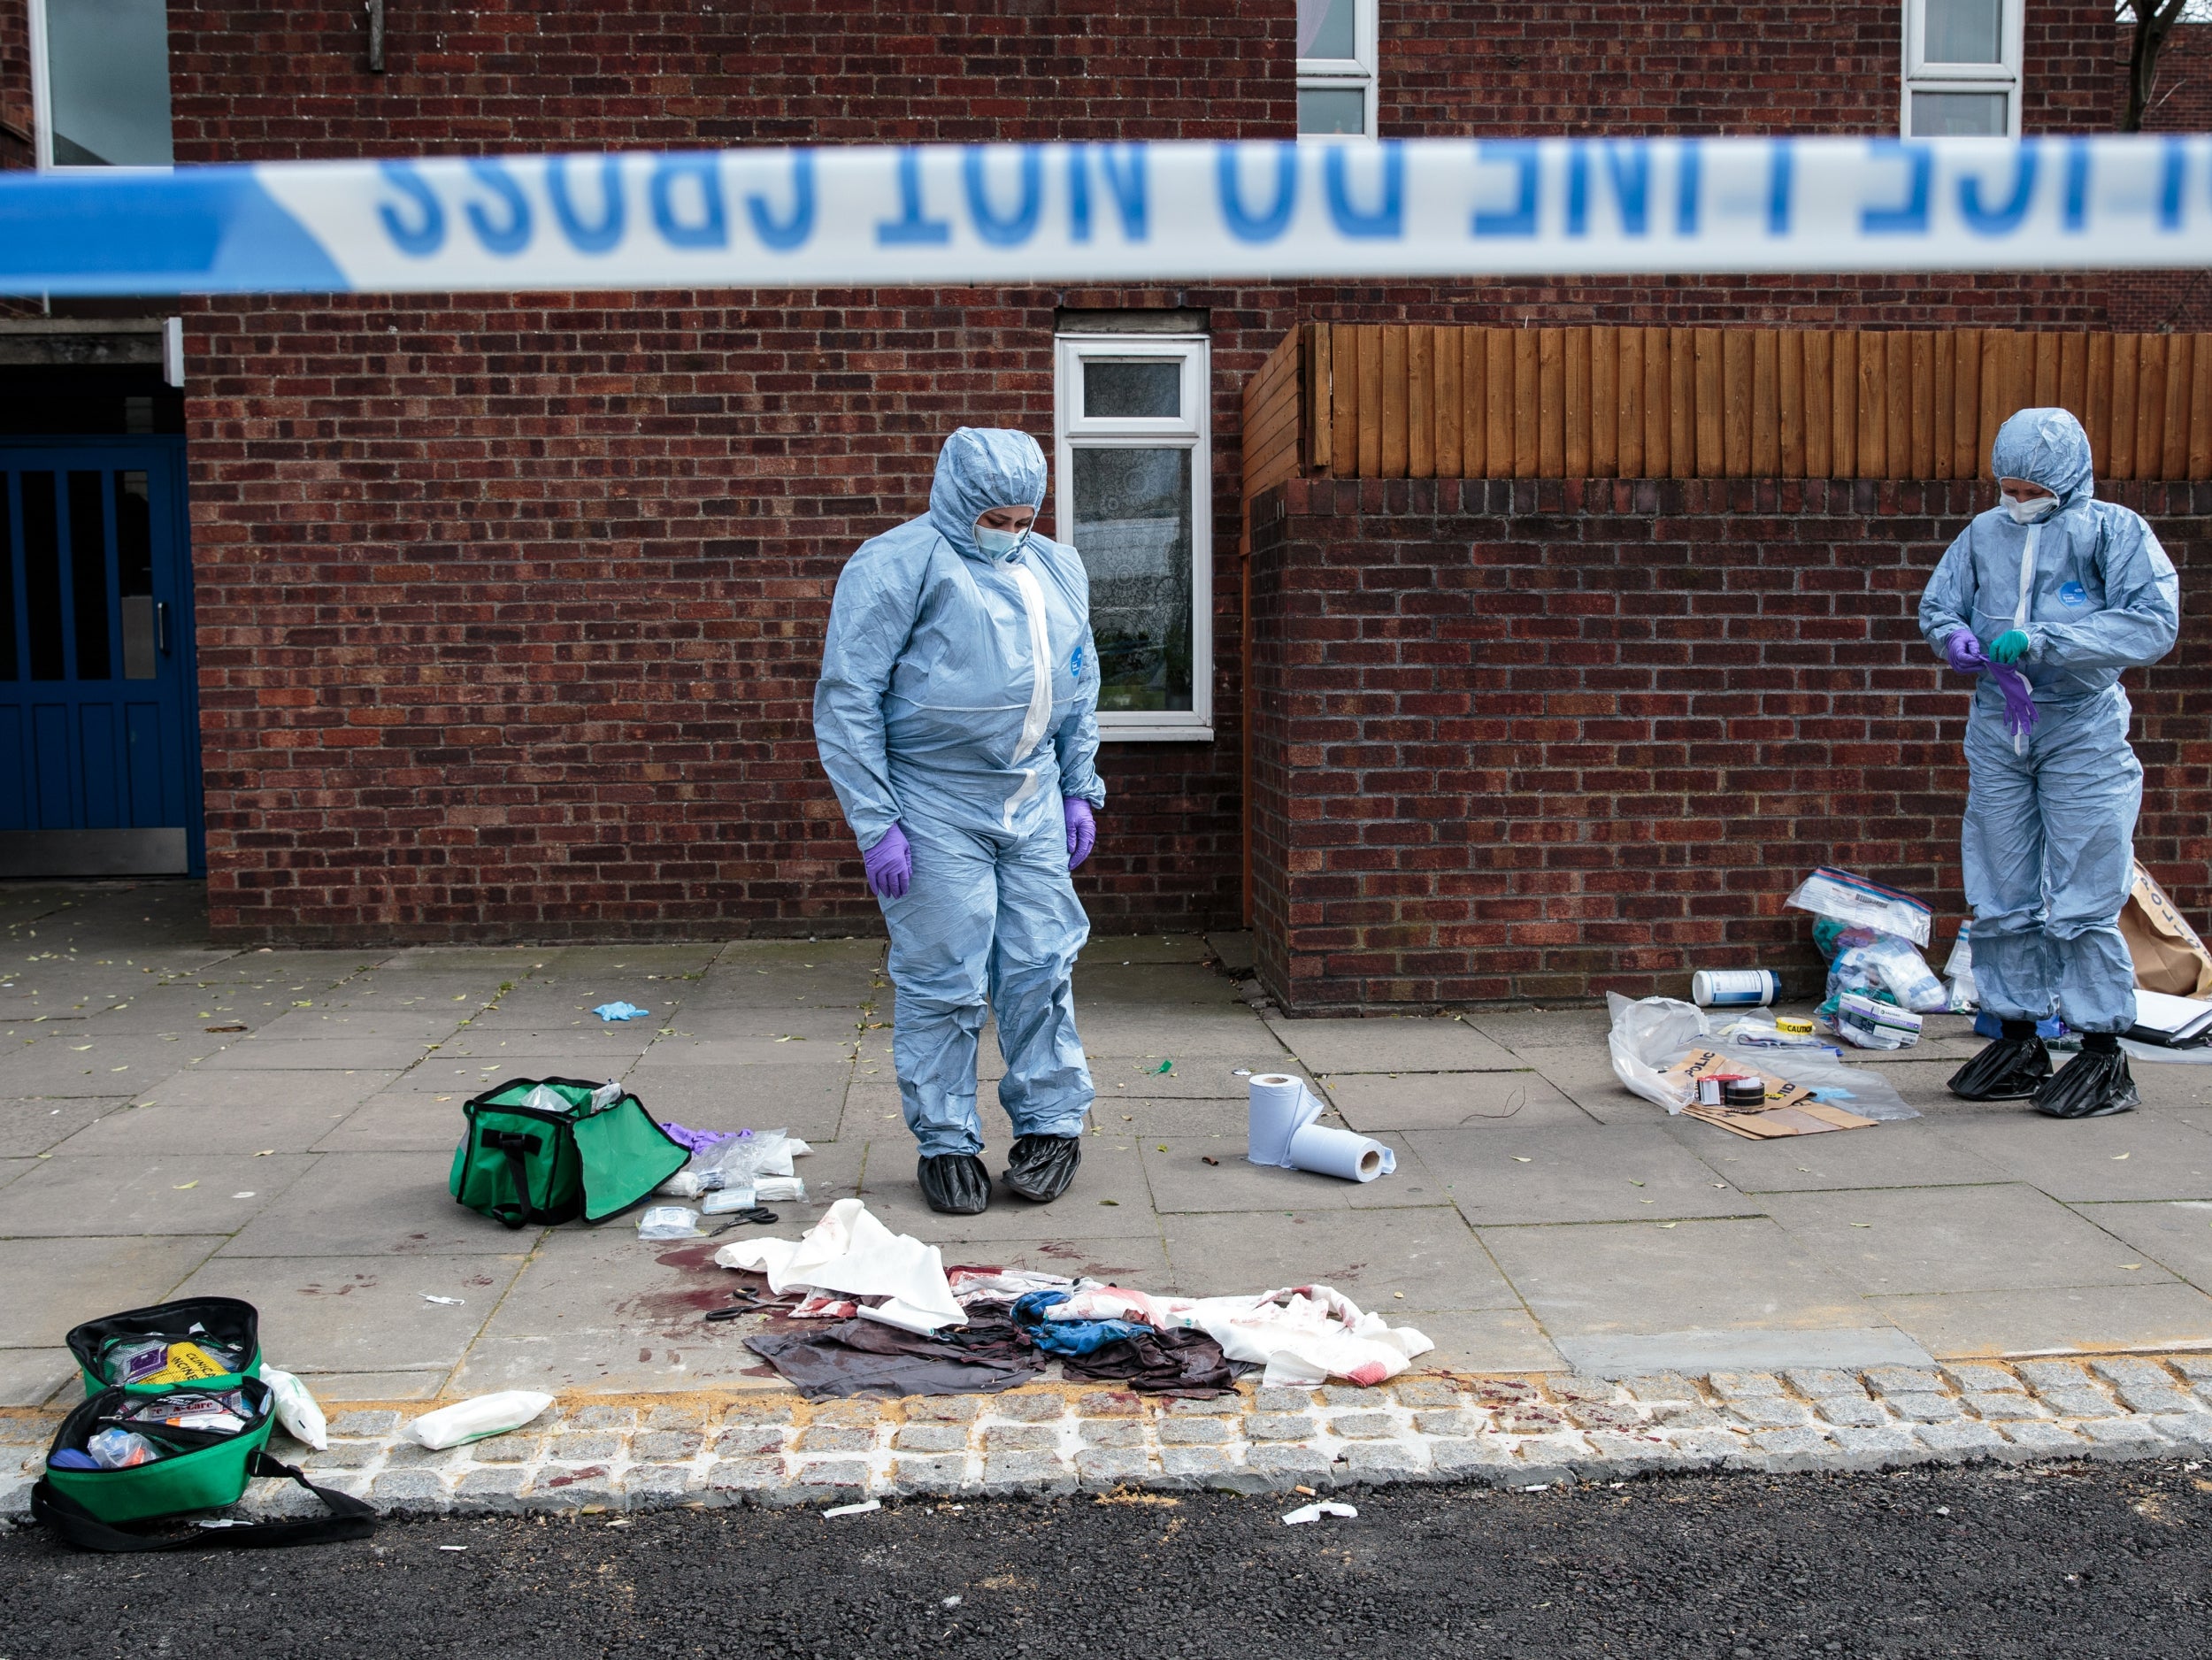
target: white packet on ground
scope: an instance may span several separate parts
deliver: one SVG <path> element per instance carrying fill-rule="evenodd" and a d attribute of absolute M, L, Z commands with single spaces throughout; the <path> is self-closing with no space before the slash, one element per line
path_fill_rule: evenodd
<path fill-rule="evenodd" d="M 427 1413 L 406 1425 L 400 1433 L 404 1438 L 430 1449 L 440 1449 L 503 1433 L 528 1424 L 553 1403 L 552 1395 L 534 1391 L 503 1391 L 478 1396 Z"/>
<path fill-rule="evenodd" d="M 326 1417 L 304 1385 L 296 1375 L 264 1364 L 258 1375 L 271 1391 L 279 1424 L 288 1434 L 317 1451 L 327 1451 L 328 1442 Z"/>

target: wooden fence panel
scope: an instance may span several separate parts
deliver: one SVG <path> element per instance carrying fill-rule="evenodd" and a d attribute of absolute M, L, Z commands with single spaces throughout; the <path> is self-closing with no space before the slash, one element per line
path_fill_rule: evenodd
<path fill-rule="evenodd" d="M 1525 328 L 1315 324 L 1297 328 L 1247 383 L 1244 403 L 1247 465 L 1287 444 L 1293 469 L 1347 477 L 1589 477 L 1983 478 L 1998 427 L 2019 408 L 2065 406 L 2085 424 L 2099 473 L 2112 479 L 2212 477 L 2212 336 L 1979 330 L 1834 331 L 1581 326 Z"/>
<path fill-rule="evenodd" d="M 1619 331 L 1611 327 L 1599 326 L 1590 328 L 1588 354 L 1590 383 L 1589 403 L 1591 427 L 1589 462 L 1591 477 L 1618 477 L 1619 398 L 1618 374 L 1620 361 Z"/>
<path fill-rule="evenodd" d="M 1509 478 L 1515 475 L 1516 438 L 1516 373 L 1519 353 L 1516 336 L 1524 331 L 1495 328 L 1486 330 L 1487 370 L 1486 419 L 1488 455 L 1487 477 Z"/>

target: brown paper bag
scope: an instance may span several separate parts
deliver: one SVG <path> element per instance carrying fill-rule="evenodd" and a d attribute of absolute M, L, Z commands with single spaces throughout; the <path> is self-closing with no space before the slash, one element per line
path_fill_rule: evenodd
<path fill-rule="evenodd" d="M 2184 997 L 2212 996 L 2212 954 L 2140 862 L 2134 864 L 2132 890 L 2117 922 L 2132 959 L 2138 988 Z"/>

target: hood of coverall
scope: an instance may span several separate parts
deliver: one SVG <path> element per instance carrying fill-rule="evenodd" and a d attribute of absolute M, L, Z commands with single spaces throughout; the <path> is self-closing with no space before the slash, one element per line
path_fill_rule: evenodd
<path fill-rule="evenodd" d="M 2058 496 L 2060 512 L 2094 497 L 2091 450 L 2088 436 L 2075 417 L 2062 408 L 2033 408 L 2018 411 L 2002 424 L 1992 447 L 1992 465 L 1996 478 L 2016 478 L 2044 486 Z"/>
<path fill-rule="evenodd" d="M 977 519 L 994 509 L 1023 505 L 1041 510 L 1047 483 L 1047 464 L 1038 443 L 1025 433 L 1016 430 L 960 427 L 949 437 L 939 454 L 931 495 L 929 517 L 933 528 L 964 555 L 983 558 L 972 534 Z"/>

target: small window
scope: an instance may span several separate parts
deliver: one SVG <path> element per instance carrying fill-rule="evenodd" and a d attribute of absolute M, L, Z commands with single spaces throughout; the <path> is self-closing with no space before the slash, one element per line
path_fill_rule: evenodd
<path fill-rule="evenodd" d="M 1192 741 L 1211 738 L 1211 580 L 1208 342 L 1202 336 L 1060 335 L 1056 354 L 1056 516 L 1057 538 L 1075 547 L 1089 574 L 1092 627 L 1101 671 L 1100 726 L 1109 740 Z"/>
<path fill-rule="evenodd" d="M 1375 136 L 1378 60 L 1377 0 L 1297 0 L 1297 131 L 1302 137 Z"/>
<path fill-rule="evenodd" d="M 1905 18 L 1902 131 L 1907 137 L 2018 136 L 2021 119 L 2023 0 L 1906 0 Z"/>
<path fill-rule="evenodd" d="M 42 168 L 111 167 L 169 167 L 173 162 L 166 0 L 29 0 L 37 165 Z"/>

